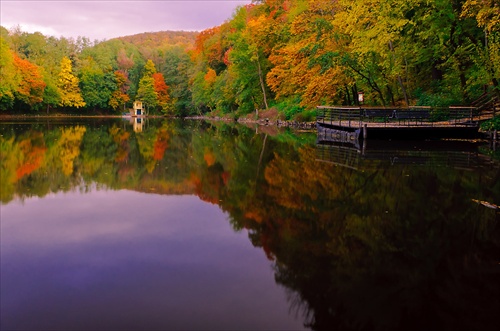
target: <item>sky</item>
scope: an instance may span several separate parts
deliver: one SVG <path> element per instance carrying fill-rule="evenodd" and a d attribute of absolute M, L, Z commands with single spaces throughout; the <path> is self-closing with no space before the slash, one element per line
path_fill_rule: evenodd
<path fill-rule="evenodd" d="M 100 0 L 0 0 L 0 25 L 8 29 L 19 25 L 22 31 L 31 32 L 39 32 L 48 36 L 75 38 L 79 36 L 86 37 L 92 41 L 97 40 L 110 39 L 145 32 L 153 32 L 171 30 L 199 31 L 219 25 L 231 18 L 235 8 L 251 3 L 251 0 Z"/>

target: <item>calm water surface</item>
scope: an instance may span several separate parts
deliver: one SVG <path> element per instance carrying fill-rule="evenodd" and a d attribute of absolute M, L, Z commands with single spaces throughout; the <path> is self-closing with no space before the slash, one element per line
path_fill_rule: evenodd
<path fill-rule="evenodd" d="M 500 156 L 480 142 L 368 142 L 364 148 L 347 144 L 318 144 L 315 133 L 294 133 L 269 127 L 251 128 L 218 123 L 149 120 L 144 123 L 132 123 L 122 120 L 66 120 L 53 121 L 0 121 L 1 274 L 0 317 L 1 330 L 306 330 L 497 330 L 500 307 L 500 209 Z"/>

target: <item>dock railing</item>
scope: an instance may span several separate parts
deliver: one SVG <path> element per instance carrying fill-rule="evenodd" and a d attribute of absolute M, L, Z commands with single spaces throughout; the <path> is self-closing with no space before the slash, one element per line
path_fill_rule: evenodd
<path fill-rule="evenodd" d="M 408 126 L 477 126 L 480 113 L 477 107 L 463 106 L 454 106 L 443 108 L 439 108 L 427 106 L 412 106 L 405 108 L 365 107 L 351 107 L 317 106 L 317 122 L 321 124 L 328 124 L 331 126 L 336 126 L 350 128 L 360 128 L 365 125 L 372 126 L 374 125 L 379 126 L 403 127 Z"/>
<path fill-rule="evenodd" d="M 467 125 L 472 126 L 477 125 L 477 121 L 474 120 L 479 116 L 479 111 L 477 107 L 455 106 L 449 106 L 449 115 L 450 121 L 452 121 L 454 125 Z"/>
<path fill-rule="evenodd" d="M 362 122 L 364 115 L 360 107 L 341 107 L 321 106 L 317 106 L 317 122 L 323 123 L 323 124 L 327 123 L 331 125 L 335 125 L 352 128 L 361 128 Z"/>

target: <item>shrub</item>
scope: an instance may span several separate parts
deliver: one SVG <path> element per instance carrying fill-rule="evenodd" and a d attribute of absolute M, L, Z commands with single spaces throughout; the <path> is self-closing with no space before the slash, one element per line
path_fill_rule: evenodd
<path fill-rule="evenodd" d="M 420 91 L 416 91 L 415 94 L 418 99 L 416 106 L 429 106 L 439 108 L 445 108 L 453 105 L 457 105 L 461 104 L 460 98 L 458 98 L 452 95 L 443 93 L 442 92 L 429 94 L 425 92 Z"/>
<path fill-rule="evenodd" d="M 316 118 L 316 114 L 315 110 L 305 110 L 301 112 L 296 114 L 293 116 L 293 120 L 300 122 L 311 122 L 315 120 Z"/>
<path fill-rule="evenodd" d="M 300 106 L 300 97 L 296 96 L 295 97 L 291 97 L 283 100 L 276 104 L 275 106 L 280 112 L 284 114 L 286 120 L 288 120 L 292 119 L 296 115 L 303 112 L 306 109 L 302 106 Z"/>
<path fill-rule="evenodd" d="M 500 114 L 499 116 L 495 116 L 495 117 L 482 123 L 480 127 L 482 131 L 487 131 L 500 130 Z"/>

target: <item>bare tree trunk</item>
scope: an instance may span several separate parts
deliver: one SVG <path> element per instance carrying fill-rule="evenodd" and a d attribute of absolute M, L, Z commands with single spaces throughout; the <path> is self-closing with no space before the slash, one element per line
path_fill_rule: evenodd
<path fill-rule="evenodd" d="M 346 85 L 345 84 L 345 88 L 346 96 L 345 101 L 347 105 L 351 105 L 351 99 L 348 86 Z"/>
<path fill-rule="evenodd" d="M 260 59 L 257 53 L 257 58 L 258 72 L 260 84 L 262 90 L 265 107 L 266 111 L 268 108 L 267 97 L 266 93 L 264 80 L 262 75 L 262 71 L 260 63 Z"/>
<path fill-rule="evenodd" d="M 398 74 L 397 76 L 398 82 L 400 86 L 404 96 L 405 100 L 406 106 L 409 106 L 409 102 L 405 86 L 404 85 L 401 76 Z M 393 41 L 389 41 L 389 47 L 392 53 L 394 58 L 394 50 L 392 42 Z"/>
<path fill-rule="evenodd" d="M 398 82 L 401 88 L 404 95 L 405 101 L 406 106 L 409 106 L 409 102 L 407 94 L 406 89 L 403 83 L 400 75 L 398 73 Z"/>

